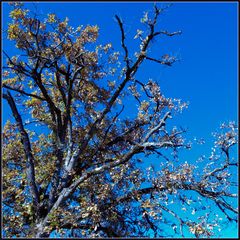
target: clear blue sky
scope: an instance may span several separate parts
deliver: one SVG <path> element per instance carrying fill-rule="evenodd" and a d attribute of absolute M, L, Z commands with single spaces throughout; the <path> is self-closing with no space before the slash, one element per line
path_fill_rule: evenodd
<path fill-rule="evenodd" d="M 162 67 L 153 63 L 145 63 L 140 72 L 139 76 L 142 80 L 150 78 L 158 80 L 165 96 L 179 98 L 190 102 L 189 108 L 173 120 L 176 125 L 180 125 L 188 128 L 190 137 L 203 137 L 207 140 L 211 138 L 211 132 L 216 130 L 220 124 L 225 121 L 233 120 L 237 121 L 237 91 L 238 87 L 237 54 L 237 42 L 238 30 L 237 32 L 238 7 L 237 3 L 230 2 L 226 3 L 213 3 L 196 2 L 192 3 L 176 3 L 164 13 L 159 22 L 159 29 L 167 30 L 171 31 L 182 30 L 183 34 L 172 38 L 168 38 L 164 37 L 155 42 L 151 51 L 151 55 L 156 57 L 168 53 L 176 54 L 181 57 L 181 61 L 172 67 Z M 112 42 L 114 48 L 121 51 L 120 44 L 120 35 L 118 26 L 114 18 L 115 14 L 119 15 L 124 21 L 124 25 L 127 31 L 128 45 L 130 49 L 136 49 L 138 42 L 132 39 L 136 32 L 136 29 L 141 28 L 140 20 L 144 11 L 152 10 L 153 3 L 121 3 L 117 2 L 87 3 L 67 2 L 45 3 L 41 2 L 35 4 L 41 14 L 55 13 L 61 18 L 68 17 L 72 26 L 91 24 L 97 24 L 100 28 L 100 35 L 99 42 L 105 43 Z M 192 152 L 183 156 L 189 159 L 192 157 L 196 158 L 201 154 L 205 153 L 200 151 L 210 150 L 210 145 L 206 144 L 204 147 L 196 149 Z M 5 2 L 3 5 L 3 28 L 6 29 L 7 25 L 9 10 L 9 6 Z M 9 118 L 9 109 L 3 101 L 3 123 Z M 4 39 L 3 47 L 10 55 L 14 55 L 14 50 Z M 27 8 L 34 9 L 32 3 L 26 3 Z M 233 232 L 228 231 L 226 237 L 230 237 Z"/>

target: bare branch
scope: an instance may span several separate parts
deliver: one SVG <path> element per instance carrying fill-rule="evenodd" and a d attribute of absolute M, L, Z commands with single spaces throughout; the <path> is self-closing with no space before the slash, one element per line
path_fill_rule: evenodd
<path fill-rule="evenodd" d="M 182 34 L 182 31 L 171 32 L 165 31 L 157 31 L 159 32 L 155 32 L 154 35 L 154 36 L 161 35 L 166 35 L 171 37 L 172 36 L 178 35 Z"/>
<path fill-rule="evenodd" d="M 123 28 L 123 24 L 120 18 L 116 15 L 115 16 L 116 18 L 120 28 L 121 34 L 121 43 L 123 48 L 125 52 L 124 62 L 125 60 L 127 67 L 128 70 L 130 68 L 130 64 L 128 56 L 128 49 L 125 43 L 125 33 Z"/>
<path fill-rule="evenodd" d="M 160 60 L 146 56 L 146 59 L 152 61 L 156 62 L 163 65 L 172 66 L 173 63 L 176 62 L 176 59 L 172 58 L 174 59 L 168 60 Z"/>

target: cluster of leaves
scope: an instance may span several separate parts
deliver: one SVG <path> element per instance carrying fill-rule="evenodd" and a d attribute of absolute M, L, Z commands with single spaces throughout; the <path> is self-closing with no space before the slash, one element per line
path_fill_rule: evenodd
<path fill-rule="evenodd" d="M 137 73 L 143 61 L 147 60 L 170 66 L 178 59 L 165 54 L 158 59 L 149 56 L 148 49 L 153 39 L 162 35 L 173 37 L 181 32 L 156 31 L 157 20 L 164 10 L 155 6 L 152 14 L 145 14 L 142 20 L 146 30 L 137 30 L 136 39 L 140 40 L 139 52 L 135 53 L 135 59 L 130 59 L 128 48 L 125 42 L 126 37 L 122 20 L 116 16 L 120 30 L 123 53 L 122 64 L 119 52 L 115 52 L 111 44 L 99 45 L 97 41 L 99 30 L 97 26 L 85 26 L 71 27 L 67 18 L 62 22 L 55 14 L 49 14 L 45 20 L 23 8 L 21 4 L 15 3 L 10 14 L 12 21 L 8 26 L 7 35 L 8 39 L 14 42 L 19 55 L 10 57 L 4 52 L 6 59 L 3 76 L 4 97 L 10 106 L 17 124 L 7 122 L 3 132 L 3 178 L 4 231 L 8 237 L 47 237 L 56 232 L 58 236 L 87 237 L 117 237 L 150 236 L 161 237 L 177 234 L 183 235 L 185 229 L 198 236 L 210 236 L 219 219 L 207 218 L 204 214 L 198 217 L 186 218 L 183 213 L 190 210 L 193 215 L 205 204 L 204 199 L 211 199 L 229 220 L 235 220 L 236 209 L 228 203 L 229 198 L 237 197 L 232 193 L 233 184 L 230 168 L 237 165 L 230 157 L 230 149 L 237 143 L 236 126 L 229 122 L 229 131 L 218 136 L 215 145 L 221 155 L 217 156 L 215 150 L 211 157 L 211 162 L 198 172 L 193 164 L 177 162 L 177 159 L 170 160 L 165 153 L 169 150 L 175 154 L 179 148 L 189 148 L 182 135 L 185 131 L 168 125 L 168 121 L 172 116 L 186 108 L 188 104 L 179 100 L 165 97 L 156 81 L 140 79 Z M 145 171 L 141 164 L 150 154 L 160 159 L 160 171 L 155 171 L 152 167 Z M 128 95 L 138 107 L 136 112 L 129 116 L 124 115 L 124 97 Z M 187 191 L 191 191 L 197 200 L 190 198 Z M 175 209 L 176 204 L 181 204 L 181 211 Z M 192 202 L 199 204 L 193 208 Z M 17 109 L 16 102 L 22 107 Z M 25 112 L 24 119 L 20 112 Z"/>

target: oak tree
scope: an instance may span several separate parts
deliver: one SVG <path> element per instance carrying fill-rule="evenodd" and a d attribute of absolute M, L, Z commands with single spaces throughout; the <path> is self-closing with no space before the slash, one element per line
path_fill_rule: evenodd
<path fill-rule="evenodd" d="M 143 28 L 138 29 L 133 41 L 140 47 L 133 57 L 126 41 L 125 25 L 119 16 L 115 16 L 120 35 L 121 52 L 115 52 L 111 43 L 98 44 L 99 26 L 92 25 L 71 27 L 68 19 L 62 20 L 52 13 L 44 17 L 30 11 L 19 3 L 11 3 L 13 8 L 10 14 L 12 21 L 8 24 L 7 37 L 16 47 L 16 56 L 10 56 L 3 48 L 3 53 L 6 63 L 3 67 L 3 97 L 10 108 L 13 116 L 13 121 L 7 121 L 3 130 L 2 155 L 3 177 L 3 229 L 6 237 L 48 237 L 54 233 L 61 237 L 144 237 L 148 236 L 161 237 L 178 236 L 190 232 L 197 237 L 213 235 L 221 220 L 214 212 L 217 208 L 226 221 L 236 221 L 237 210 L 233 203 L 236 198 L 236 184 L 232 169 L 237 166 L 237 161 L 233 160 L 231 152 L 237 141 L 237 128 L 234 122 L 223 124 L 215 136 L 216 140 L 210 158 L 202 159 L 198 169 L 196 163 L 179 160 L 176 156 L 178 149 L 191 148 L 184 138 L 184 129 L 175 127 L 171 124 L 188 104 L 178 99 L 165 97 L 157 81 L 143 79 L 137 74 L 144 61 L 154 62 L 164 66 L 170 67 L 177 61 L 177 57 L 164 53 L 157 58 L 151 55 L 149 50 L 155 39 L 173 37 L 182 33 L 179 31 L 172 32 L 158 29 L 157 23 L 165 9 L 154 6 L 153 11 L 145 14 L 141 20 Z M 142 162 L 147 162 L 150 156 L 160 163 L 158 169 L 142 167 Z M 126 114 L 125 108 L 127 98 L 137 108 Z M 215 205 L 215 210 L 205 203 L 207 199 Z M 198 217 L 193 216 L 197 211 Z"/>

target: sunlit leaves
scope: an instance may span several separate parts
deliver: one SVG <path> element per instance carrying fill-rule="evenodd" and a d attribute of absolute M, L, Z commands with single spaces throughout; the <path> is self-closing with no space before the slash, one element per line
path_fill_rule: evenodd
<path fill-rule="evenodd" d="M 19 25 L 15 23 L 11 24 L 9 24 L 8 29 L 8 39 L 13 40 L 17 39 L 19 32 L 20 32 Z"/>
<path fill-rule="evenodd" d="M 48 17 L 47 22 L 51 23 L 55 23 L 57 20 L 56 19 L 56 15 L 54 14 L 48 14 Z"/>
<path fill-rule="evenodd" d="M 94 25 L 96 26 L 92 26 L 88 25 L 85 29 L 84 28 L 81 34 L 81 38 L 82 36 L 83 43 L 90 42 L 95 42 L 98 36 L 99 30 L 98 26 Z"/>
<path fill-rule="evenodd" d="M 139 38 L 141 36 L 143 32 L 142 30 L 137 29 L 137 33 L 134 38 L 135 39 Z"/>
<path fill-rule="evenodd" d="M 140 21 L 142 22 L 140 23 L 147 23 L 149 20 L 149 13 L 147 12 L 145 12 L 143 17 L 142 17 Z"/>
<path fill-rule="evenodd" d="M 15 8 L 15 9 L 11 11 L 9 15 L 12 19 L 16 20 L 17 19 L 23 19 L 28 11 L 29 10 L 23 10 L 20 8 Z"/>

